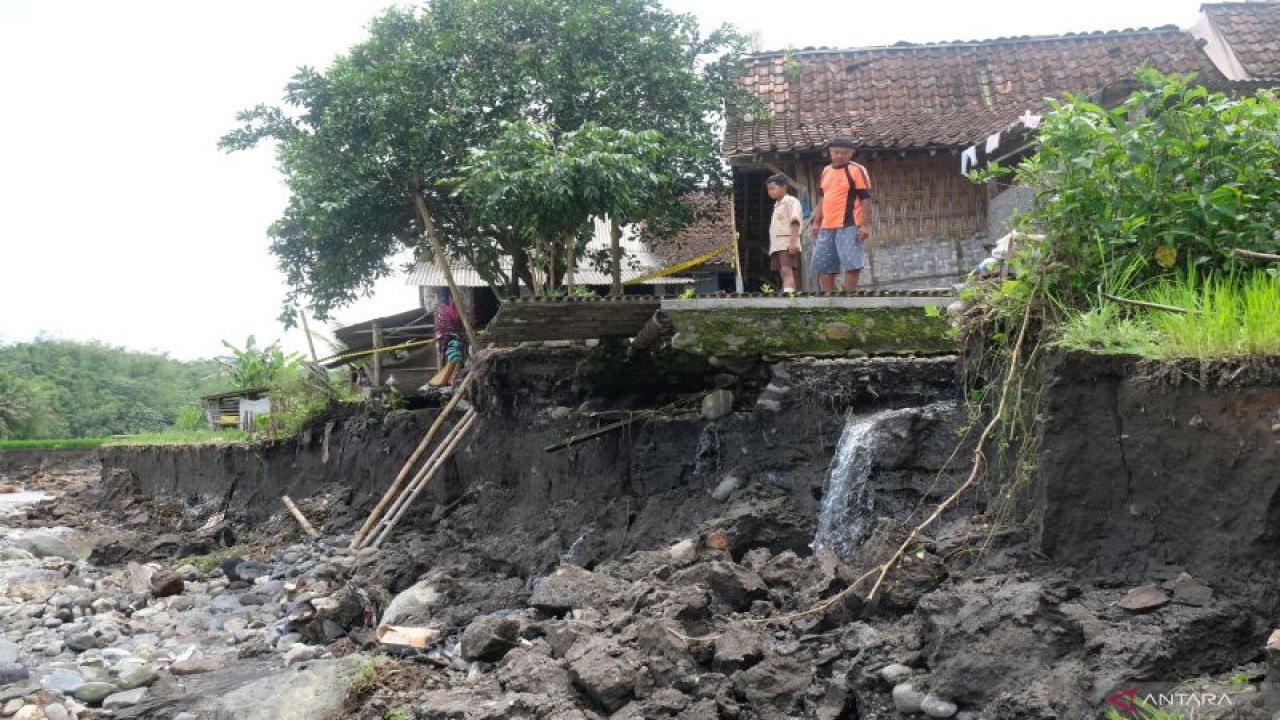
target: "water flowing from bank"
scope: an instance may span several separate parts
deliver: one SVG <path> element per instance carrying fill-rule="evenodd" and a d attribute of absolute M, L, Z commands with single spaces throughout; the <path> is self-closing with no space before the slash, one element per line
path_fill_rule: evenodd
<path fill-rule="evenodd" d="M 848 415 L 829 468 L 815 537 L 811 545 L 815 552 L 828 551 L 842 558 L 851 553 L 864 538 L 870 528 L 874 513 L 874 498 L 869 484 L 873 463 L 878 427 L 885 418 L 907 412 L 919 412 L 915 409 L 902 410 L 885 410 L 864 416 Z"/>

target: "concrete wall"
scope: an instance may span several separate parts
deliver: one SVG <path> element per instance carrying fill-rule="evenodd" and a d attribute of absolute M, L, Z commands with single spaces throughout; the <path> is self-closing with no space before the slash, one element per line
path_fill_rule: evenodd
<path fill-rule="evenodd" d="M 1010 220 L 1015 212 L 1022 212 L 1029 210 L 1034 200 L 1034 189 L 1026 186 L 1014 186 L 1004 190 L 989 201 L 988 210 L 988 236 L 992 242 L 1009 232 L 1011 228 Z"/>

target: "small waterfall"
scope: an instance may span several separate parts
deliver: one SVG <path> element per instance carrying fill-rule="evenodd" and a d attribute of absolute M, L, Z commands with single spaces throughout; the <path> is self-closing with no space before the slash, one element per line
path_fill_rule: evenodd
<path fill-rule="evenodd" d="M 699 437 L 694 456 L 694 465 L 692 473 L 695 477 L 718 472 L 721 464 L 721 442 L 719 430 L 712 422 L 704 427 Z"/>
<path fill-rule="evenodd" d="M 919 412 L 913 408 L 904 410 L 885 410 L 861 417 L 848 414 L 829 469 L 815 537 L 811 545 L 815 552 L 827 550 L 840 557 L 846 556 L 856 548 L 869 530 L 873 515 L 874 501 L 869 485 L 876 436 L 875 431 L 884 418 L 906 412 Z"/>

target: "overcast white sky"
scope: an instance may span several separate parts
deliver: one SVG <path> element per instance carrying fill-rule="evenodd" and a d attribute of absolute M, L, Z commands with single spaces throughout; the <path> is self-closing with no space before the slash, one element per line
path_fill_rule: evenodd
<path fill-rule="evenodd" d="M 234 125 L 234 112 L 261 102 L 279 104 L 284 84 L 300 64 L 321 67 L 362 39 L 364 22 L 392 3 L 385 0 L 230 0 L 201 4 L 166 0 L 0 0 L 0 270 L 0 343 L 29 341 L 38 334 L 164 352 L 182 360 L 223 354 L 221 339 L 239 345 L 252 333 L 263 344 L 281 338 L 287 349 L 302 351 L 306 344 L 299 330 L 285 332 L 276 320 L 284 290 L 265 231 L 287 202 L 270 149 L 224 155 L 216 149 L 216 140 Z M 802 0 L 666 0 L 673 10 L 696 13 L 706 26 L 727 22 L 760 34 L 764 49 L 815 46 L 849 47 L 1074 32 L 1172 24 L 1186 28 L 1198 18 L 1198 0 L 1078 0 L 1068 3 L 1002 0 L 865 2 Z M 382 283 L 373 299 L 336 314 L 346 324 L 414 307 L 417 294 L 399 278 Z"/>

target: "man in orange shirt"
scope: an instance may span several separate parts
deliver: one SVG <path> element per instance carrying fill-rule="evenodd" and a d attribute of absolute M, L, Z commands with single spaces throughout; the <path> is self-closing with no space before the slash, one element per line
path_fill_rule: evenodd
<path fill-rule="evenodd" d="M 836 274 L 843 273 L 843 291 L 856 290 L 860 273 L 864 266 L 864 244 L 868 234 L 870 183 L 866 168 L 852 161 L 855 143 L 847 137 L 835 137 L 828 144 L 831 164 L 823 169 L 820 182 L 822 197 L 813 216 L 812 227 L 816 240 L 812 262 L 813 271 L 818 273 L 820 290 L 833 293 Z"/>

